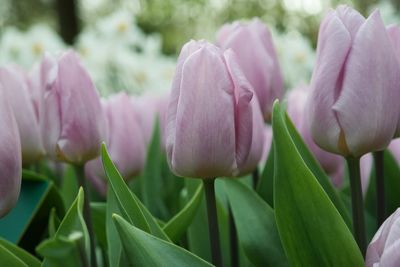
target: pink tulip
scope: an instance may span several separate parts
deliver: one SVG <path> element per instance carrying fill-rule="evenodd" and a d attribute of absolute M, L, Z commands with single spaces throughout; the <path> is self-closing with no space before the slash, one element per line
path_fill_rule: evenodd
<path fill-rule="evenodd" d="M 387 27 L 387 31 L 394 49 L 398 63 L 400 64 L 400 26 L 396 25 L 391 25 Z M 399 116 L 397 124 L 397 127 L 395 135 L 396 137 L 400 137 L 400 116 Z"/>
<path fill-rule="evenodd" d="M 135 115 L 135 111 L 130 103 L 130 97 L 125 93 L 120 93 L 109 98 L 103 105 L 103 109 L 106 116 L 107 134 L 106 142 L 111 158 L 117 167 L 122 176 L 127 180 L 138 174 L 143 169 L 146 155 L 144 138 L 138 121 Z M 100 157 L 88 162 L 85 166 L 86 177 L 90 180 L 98 191 L 104 196 L 106 195 L 107 181 Z"/>
<path fill-rule="evenodd" d="M 255 18 L 251 22 L 247 23 L 235 22 L 231 24 L 224 24 L 217 34 L 217 42 L 220 47 L 224 49 L 231 49 L 236 53 L 238 62 L 248 80 L 253 87 L 257 95 L 264 118 L 268 121 L 271 117 L 272 107 L 273 101 L 277 98 L 281 98 L 283 94 L 283 80 L 276 52 L 273 43 L 271 35 L 267 27 L 259 19 Z"/>
<path fill-rule="evenodd" d="M 145 94 L 140 96 L 131 96 L 131 103 L 134 109 L 139 121 L 143 134 L 145 141 L 147 145 L 151 142 L 155 124 L 158 118 L 160 126 L 161 142 L 162 148 L 165 148 L 165 134 L 166 120 L 167 110 L 169 99 L 169 95 L 158 95 L 150 93 Z"/>
<path fill-rule="evenodd" d="M 28 86 L 25 74 L 15 67 L 2 67 L 0 70 L 0 82 L 5 95 L 12 109 L 19 129 L 22 154 L 22 160 L 24 164 L 29 164 L 35 162 L 43 156 L 45 152 L 44 149 L 41 134 L 38 115 L 36 112 Z"/>
<path fill-rule="evenodd" d="M 400 266 L 400 209 L 397 209 L 381 226 L 375 235 L 368 247 L 366 257 L 366 267 L 396 267 Z"/>
<path fill-rule="evenodd" d="M 309 128 L 309 122 L 308 118 L 305 113 L 306 111 L 306 104 L 307 98 L 310 92 L 308 86 L 300 86 L 296 88 L 291 90 L 290 90 L 287 96 L 287 110 L 288 114 L 308 147 L 315 157 L 319 162 L 325 171 L 332 179 L 333 184 L 338 187 L 341 186 L 343 177 L 343 171 L 344 167 L 343 160 L 340 156 L 327 152 L 319 148 L 314 142 L 311 136 Z"/>
<path fill-rule="evenodd" d="M 345 156 L 357 157 L 372 151 L 382 150 L 388 145 L 395 133 L 400 110 L 398 103 L 400 96 L 400 68 L 384 25 L 380 16 L 379 11 L 375 11 L 366 19 L 356 11 L 346 6 L 339 6 L 336 10 L 328 12 L 320 26 L 317 49 L 317 57 L 311 83 L 312 92 L 308 101 L 311 131 L 315 142 L 325 150 Z"/>
<path fill-rule="evenodd" d="M 257 98 L 250 84 L 242 73 L 233 53 L 230 49 L 224 53 L 217 47 L 204 41 L 191 41 L 183 46 L 179 57 L 173 83 L 168 109 L 166 139 L 167 158 L 172 171 L 179 176 L 206 178 L 225 176 L 236 176 L 248 171 L 259 163 L 263 149 L 263 122 L 261 112 L 258 107 Z"/>
<path fill-rule="evenodd" d="M 263 165 L 265 165 L 267 160 L 270 153 L 273 153 L 273 151 L 271 151 L 271 147 L 273 139 L 272 127 L 268 124 L 267 123 L 264 127 L 264 144 L 263 153 L 260 162 Z"/>
<path fill-rule="evenodd" d="M 81 64 L 78 57 L 73 51 L 69 51 L 61 56 L 45 75 L 46 79 L 43 108 L 42 134 L 46 150 L 48 154 L 51 158 L 79 165 L 84 164 L 85 162 L 98 156 L 101 144 L 104 139 L 104 119 L 99 97 L 94 85 L 87 72 Z"/>
<path fill-rule="evenodd" d="M 16 204 L 20 192 L 22 164 L 21 153 L 21 146 L 17 123 L 12 112 L 12 110 L 4 94 L 4 85 L 0 82 L 0 126 L 1 124 L 0 133 L 0 171 L 1 169 L 0 178 L 0 218 L 6 215 Z"/>
<path fill-rule="evenodd" d="M 389 146 L 389 150 L 397 161 L 400 167 L 400 139 L 396 139 L 392 141 Z"/>

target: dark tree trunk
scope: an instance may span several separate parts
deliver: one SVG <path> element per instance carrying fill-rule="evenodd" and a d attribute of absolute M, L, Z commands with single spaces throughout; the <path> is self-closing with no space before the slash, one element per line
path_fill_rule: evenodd
<path fill-rule="evenodd" d="M 56 9 L 57 9 L 60 32 L 61 36 L 66 43 L 71 45 L 74 43 L 75 39 L 79 32 L 80 24 L 79 26 L 79 22 L 77 0 L 56 0 Z"/>

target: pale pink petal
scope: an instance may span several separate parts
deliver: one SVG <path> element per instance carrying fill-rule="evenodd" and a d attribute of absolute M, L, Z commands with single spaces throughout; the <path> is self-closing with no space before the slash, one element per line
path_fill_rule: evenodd
<path fill-rule="evenodd" d="M 347 59 L 343 80 L 342 89 L 338 99 L 334 105 L 333 108 L 337 115 L 339 123 L 344 133 L 345 138 L 350 154 L 354 156 L 359 156 L 371 151 L 380 150 L 386 147 L 394 135 L 396 124 L 399 115 L 398 100 L 400 96 L 399 86 L 400 82 L 400 68 L 395 55 L 391 47 L 390 41 L 378 11 L 375 11 L 360 28 L 356 35 Z"/>

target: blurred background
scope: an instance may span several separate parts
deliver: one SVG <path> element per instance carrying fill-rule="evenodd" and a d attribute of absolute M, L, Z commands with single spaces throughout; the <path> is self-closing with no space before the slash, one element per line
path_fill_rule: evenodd
<path fill-rule="evenodd" d="M 222 24 L 235 20 L 259 17 L 267 24 L 273 34 L 287 88 L 303 83 L 308 83 L 313 65 L 319 23 L 327 9 L 342 4 L 347 4 L 353 6 L 366 16 L 375 8 L 379 8 L 386 24 L 400 23 L 400 0 L 393 1 L 363 0 L 263 0 L 99 0 L 28 0 L 22 1 L 0 0 L 0 64 L 18 64 L 29 70 L 41 57 L 44 52 L 56 53 L 72 47 L 78 51 L 102 95 L 106 96 L 116 91 L 125 90 L 133 94 L 139 94 L 148 91 L 168 91 L 175 66 L 176 57 L 184 43 L 191 39 L 203 39 L 214 40 L 216 32 Z"/>

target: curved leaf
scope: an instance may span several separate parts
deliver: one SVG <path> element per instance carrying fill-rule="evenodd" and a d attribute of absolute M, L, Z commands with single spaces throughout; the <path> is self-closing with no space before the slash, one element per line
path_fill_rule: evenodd
<path fill-rule="evenodd" d="M 7 249 L 7 248 L 0 244 L 0 257 L 2 266 L 24 267 L 28 267 L 28 265 L 26 264 L 14 254 Z"/>
<path fill-rule="evenodd" d="M 337 210 L 302 158 L 286 126 L 284 116 L 277 100 L 273 108 L 273 129 L 275 149 L 275 160 L 274 193 L 275 213 L 279 234 L 288 259 L 292 266 L 364 266 L 363 257 L 350 231 Z"/>
<path fill-rule="evenodd" d="M 2 238 L 0 238 L 0 246 L 1 246 L 6 249 L 13 254 L 28 266 L 31 267 L 39 267 L 41 266 L 41 262 L 35 257 L 23 249 L 8 241 Z M 0 256 L 1 263 L 3 263 L 3 258 Z M 13 265 L 3 265 L 6 266 L 15 266 Z"/>
<path fill-rule="evenodd" d="M 212 265 L 186 250 L 173 244 L 160 239 L 145 232 L 131 225 L 121 217 L 115 214 L 114 213 L 113 219 L 120 237 L 127 259 L 132 266 L 172 267 L 180 266 L 203 267 L 207 266 L 208 267 Z"/>
<path fill-rule="evenodd" d="M 253 191 L 238 181 L 230 179 L 225 179 L 225 186 L 233 214 L 234 219 L 240 242 L 247 257 L 255 266 L 289 266 L 280 241 L 273 210 L 269 205 L 265 202 Z"/>
<path fill-rule="evenodd" d="M 110 187 L 115 195 L 119 208 L 124 218 L 130 221 L 134 225 L 141 229 L 154 235 L 165 240 L 169 241 L 168 237 L 161 228 L 150 213 L 137 197 L 132 193 L 120 174 L 111 160 L 106 148 L 104 144 L 102 146 L 102 159 L 105 172 L 108 178 Z"/>
<path fill-rule="evenodd" d="M 180 237 L 184 234 L 188 227 L 191 223 L 195 215 L 196 215 L 202 199 L 203 186 L 200 184 L 197 189 L 195 193 L 191 199 L 181 211 L 177 214 L 169 221 L 167 223 L 163 228 L 164 232 L 168 235 L 170 239 L 174 242 L 178 241 Z"/>

